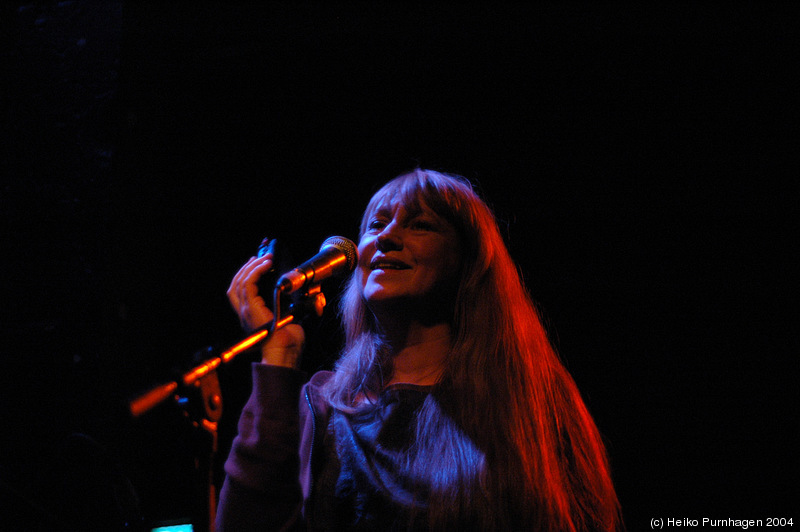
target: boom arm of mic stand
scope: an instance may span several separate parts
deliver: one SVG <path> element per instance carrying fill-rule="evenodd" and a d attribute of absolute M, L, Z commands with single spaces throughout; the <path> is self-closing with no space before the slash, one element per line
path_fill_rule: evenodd
<path fill-rule="evenodd" d="M 181 386 L 187 387 L 192 385 L 199 380 L 222 365 L 230 362 L 239 354 L 264 340 L 271 332 L 291 323 L 294 318 L 291 314 L 277 322 L 273 322 L 267 327 L 259 329 L 248 337 L 229 348 L 218 356 L 206 361 L 183 374 L 179 380 L 159 385 L 130 401 L 129 406 L 130 413 L 134 417 L 139 417 L 166 400 L 174 396 Z"/>

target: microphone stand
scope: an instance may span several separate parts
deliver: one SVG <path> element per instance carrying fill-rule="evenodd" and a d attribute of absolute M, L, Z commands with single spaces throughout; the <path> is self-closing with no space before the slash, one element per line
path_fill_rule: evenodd
<path fill-rule="evenodd" d="M 216 369 L 230 362 L 238 355 L 263 341 L 273 332 L 297 320 L 297 315 L 304 316 L 313 311 L 319 318 L 327 302 L 319 284 L 312 286 L 291 304 L 285 317 L 281 317 L 281 288 L 276 285 L 273 297 L 274 316 L 271 323 L 254 331 L 251 335 L 230 347 L 217 356 L 206 360 L 183 374 L 176 380 L 158 385 L 129 401 L 129 412 L 136 419 L 172 397 L 182 409 L 183 414 L 196 430 L 199 443 L 195 458 L 195 467 L 205 488 L 193 521 L 196 531 L 205 530 L 213 532 L 216 516 L 216 490 L 213 467 L 218 447 L 218 423 L 222 414 L 222 394 Z"/>

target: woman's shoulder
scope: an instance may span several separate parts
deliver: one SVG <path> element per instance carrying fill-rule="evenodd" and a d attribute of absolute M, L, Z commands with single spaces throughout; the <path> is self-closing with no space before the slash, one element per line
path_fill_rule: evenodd
<path fill-rule="evenodd" d="M 322 388 L 333 376 L 335 372 L 324 370 L 314 373 L 306 385 L 311 388 L 318 389 Z"/>
<path fill-rule="evenodd" d="M 326 398 L 326 395 L 323 390 L 326 384 L 330 381 L 334 374 L 332 371 L 319 371 L 314 373 L 304 386 L 301 396 L 301 401 L 306 402 L 308 406 L 312 408 L 316 414 L 326 416 L 329 412 L 329 404 Z"/>

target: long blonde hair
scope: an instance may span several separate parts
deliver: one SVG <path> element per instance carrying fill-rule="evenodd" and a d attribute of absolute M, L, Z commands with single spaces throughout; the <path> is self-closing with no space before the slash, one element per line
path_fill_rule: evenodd
<path fill-rule="evenodd" d="M 433 528 L 469 515 L 470 524 L 482 528 L 569 531 L 622 529 L 619 506 L 612 482 L 604 444 L 575 384 L 549 342 L 537 312 L 501 237 L 494 215 L 465 178 L 419 169 L 391 180 L 373 196 L 362 219 L 361 235 L 374 208 L 389 197 L 416 208 L 422 203 L 454 225 L 462 241 L 463 263 L 451 321 L 454 341 L 445 372 L 421 410 L 417 421 L 415 454 L 409 466 L 415 475 L 427 477 L 431 486 L 428 515 Z M 347 412 L 370 407 L 356 398 L 378 395 L 391 374 L 392 362 L 354 275 L 343 294 L 340 309 L 346 343 L 326 392 L 334 408 Z"/>

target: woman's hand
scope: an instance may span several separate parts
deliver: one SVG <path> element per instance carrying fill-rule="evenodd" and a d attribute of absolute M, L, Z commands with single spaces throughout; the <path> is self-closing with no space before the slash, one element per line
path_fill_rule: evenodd
<path fill-rule="evenodd" d="M 257 281 L 272 268 L 272 254 L 268 253 L 264 256 L 251 258 L 235 275 L 227 292 L 228 298 L 233 308 L 237 313 L 243 328 L 249 332 L 264 326 L 273 319 L 273 313 L 267 306 L 263 298 L 258 294 Z M 262 346 L 262 363 L 297 368 L 304 343 L 304 331 L 299 325 L 289 324 L 272 333 Z"/>

